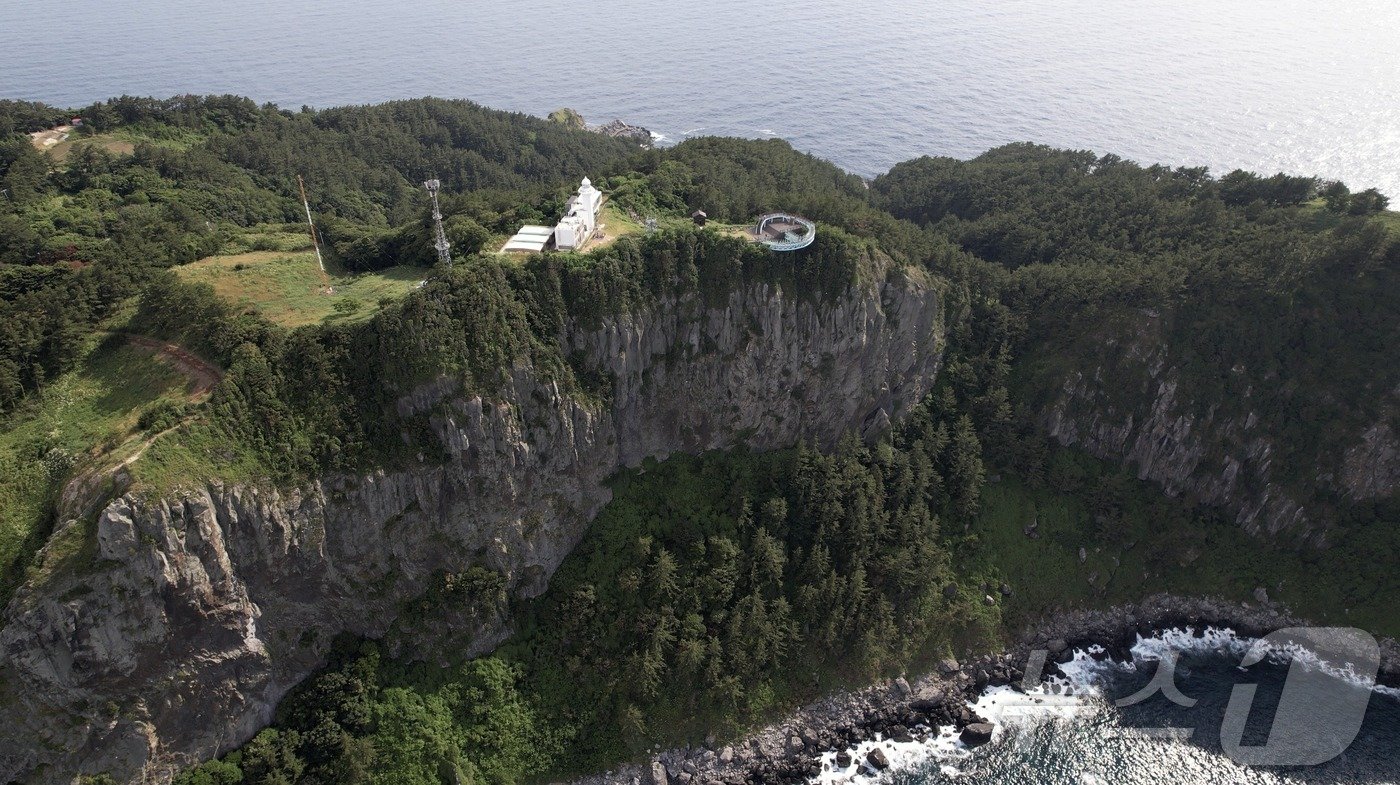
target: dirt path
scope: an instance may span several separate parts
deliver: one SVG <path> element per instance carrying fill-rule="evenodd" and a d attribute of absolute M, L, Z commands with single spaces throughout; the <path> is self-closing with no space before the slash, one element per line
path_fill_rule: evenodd
<path fill-rule="evenodd" d="M 181 372 L 190 378 L 193 386 L 192 395 L 199 396 L 207 393 L 223 379 L 222 370 L 200 358 L 181 346 L 141 335 L 127 335 L 128 341 L 135 346 L 147 349 L 164 358 Z"/>
<path fill-rule="evenodd" d="M 50 148 L 68 139 L 73 126 L 69 125 L 61 125 L 52 129 L 31 133 L 30 137 L 34 147 L 42 151 Z"/>
<path fill-rule="evenodd" d="M 160 438 L 179 427 L 179 423 L 155 434 L 144 434 L 137 431 L 120 445 L 110 448 L 95 447 L 89 454 L 94 462 L 71 478 L 60 495 L 59 506 L 66 518 L 93 515 L 114 496 L 124 492 L 131 485 L 131 476 L 127 469 L 144 455 L 147 449 Z M 208 393 L 223 377 L 223 371 L 179 345 L 140 335 L 114 333 L 124 337 L 128 343 L 162 358 L 190 380 L 189 397 L 198 398 Z M 130 454 L 115 463 L 107 463 L 105 458 L 135 441 L 137 446 Z"/>

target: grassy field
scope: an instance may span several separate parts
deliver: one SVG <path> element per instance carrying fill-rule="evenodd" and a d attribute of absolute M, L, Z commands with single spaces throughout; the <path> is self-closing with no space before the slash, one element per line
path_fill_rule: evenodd
<path fill-rule="evenodd" d="M 160 398 L 182 401 L 187 397 L 187 378 L 150 351 L 128 345 L 123 337 L 113 336 L 95 341 L 79 367 L 57 379 L 0 424 L 0 602 L 7 600 L 36 550 L 47 537 L 52 525 L 52 504 L 66 480 L 76 472 L 117 458 L 141 444 L 136 429 L 140 414 Z"/>
<path fill-rule="evenodd" d="M 78 147 L 95 147 L 116 155 L 128 155 L 135 151 L 136 141 L 128 138 L 122 138 L 112 134 L 105 134 L 89 137 L 71 137 L 67 140 L 54 145 L 46 149 L 56 162 L 63 163 Z"/>
<path fill-rule="evenodd" d="M 218 431 L 207 420 L 193 419 L 180 427 L 178 431 L 153 442 L 132 467 L 132 489 L 157 496 L 168 496 L 180 489 L 195 487 L 203 481 L 214 480 L 224 483 L 257 483 L 266 481 L 268 470 L 256 457 Z"/>
<path fill-rule="evenodd" d="M 355 321 L 367 318 L 377 309 L 381 299 L 399 297 L 409 292 L 429 274 L 422 268 L 400 266 L 361 275 L 350 275 L 331 267 L 325 277 L 321 274 L 306 235 L 270 227 L 251 232 L 242 242 L 242 246 L 261 250 L 229 249 L 234 252 L 211 257 L 177 268 L 177 272 L 188 281 L 209 283 L 219 295 L 230 302 L 256 311 L 271 321 L 288 328 L 331 321 Z M 328 283 L 332 290 L 329 294 L 324 290 Z"/>
<path fill-rule="evenodd" d="M 74 129 L 67 140 L 40 149 L 49 153 L 56 162 L 62 163 L 79 147 L 95 147 L 117 155 L 130 155 L 138 143 L 148 143 L 156 146 L 184 150 L 204 140 L 205 136 L 192 130 L 153 126 L 149 128 L 137 125 L 116 129 L 109 132 L 93 134 L 80 129 Z"/>
<path fill-rule="evenodd" d="M 643 224 L 633 220 L 609 201 L 604 205 L 598 222 L 604 227 L 605 235 L 603 240 L 592 243 L 588 246 L 589 250 L 607 246 L 620 237 L 642 233 L 646 230 Z"/>

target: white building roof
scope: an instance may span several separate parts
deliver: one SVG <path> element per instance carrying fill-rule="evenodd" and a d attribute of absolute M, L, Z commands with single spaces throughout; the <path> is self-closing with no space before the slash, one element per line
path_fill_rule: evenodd
<path fill-rule="evenodd" d="M 550 227 L 535 225 L 525 225 L 502 247 L 501 252 L 537 252 L 542 251 L 555 231 Z"/>
<path fill-rule="evenodd" d="M 518 235 L 510 240 L 506 244 L 502 249 L 503 252 L 538 252 L 543 250 L 549 239 L 549 236 L 538 236 L 522 237 Z"/>

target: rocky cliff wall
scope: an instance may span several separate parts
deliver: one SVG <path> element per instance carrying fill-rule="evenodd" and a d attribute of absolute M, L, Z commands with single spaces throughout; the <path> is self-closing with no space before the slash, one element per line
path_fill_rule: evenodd
<path fill-rule="evenodd" d="M 109 772 L 123 781 L 165 782 L 178 767 L 231 750 L 269 722 L 278 699 L 319 665 L 335 635 L 382 636 L 407 602 L 421 594 L 438 573 L 483 565 L 503 575 L 511 592 L 528 597 L 539 593 L 610 494 L 604 481 L 619 468 L 653 457 L 745 444 L 758 450 L 790 446 L 802 438 L 830 444 L 851 430 L 870 436 L 919 401 L 931 386 L 941 358 L 943 326 L 936 288 L 922 276 L 886 269 L 880 279 L 827 302 L 802 301 L 762 284 L 734 292 L 722 307 L 704 307 L 695 299 L 667 303 L 566 335 L 564 350 L 613 375 L 613 393 L 605 403 L 571 397 L 524 365 L 516 368 L 507 387 L 491 399 L 465 394 L 453 380 L 441 379 L 406 393 L 398 403 L 400 415 L 424 418 L 452 457 L 444 464 L 351 477 L 330 477 L 293 489 L 214 483 L 163 499 L 128 492 L 101 509 L 91 555 L 74 559 L 16 593 L 0 631 L 0 781 L 67 783 L 75 774 Z M 507 634 L 507 620 L 484 622 L 467 647 L 474 653 L 488 651 Z M 74 519 L 40 556 L 46 565 L 60 561 L 59 544 L 81 539 L 84 522 Z"/>
<path fill-rule="evenodd" d="M 1253 389 L 1247 387 L 1238 398 L 1227 399 L 1194 389 L 1176 364 L 1165 336 L 1161 314 L 1142 310 L 1096 337 L 1098 347 L 1082 354 L 1091 358 L 1065 371 L 1038 415 L 1047 434 L 1064 446 L 1079 446 L 1098 457 L 1135 466 L 1139 478 L 1159 484 L 1167 494 L 1226 509 L 1251 534 L 1298 539 L 1319 546 L 1326 546 L 1329 509 L 1320 495 L 1355 503 L 1388 497 L 1400 490 L 1400 442 L 1389 422 L 1397 405 L 1383 406 L 1383 419 L 1347 436 L 1352 445 L 1336 462 L 1321 457 L 1301 472 L 1310 478 L 1307 488 L 1280 479 L 1278 429 L 1255 405 Z M 1288 467 L 1296 478 L 1299 467 Z M 1400 402 L 1400 389 L 1391 396 Z"/>

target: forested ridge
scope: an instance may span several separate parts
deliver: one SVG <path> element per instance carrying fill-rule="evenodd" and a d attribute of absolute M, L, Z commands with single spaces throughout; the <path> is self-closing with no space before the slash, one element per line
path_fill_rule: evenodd
<path fill-rule="evenodd" d="M 1400 386 L 1396 347 L 1400 334 L 1400 245 L 1394 213 L 1382 213 L 1387 199 L 1372 190 L 1351 195 L 1345 185 L 1308 178 L 1235 172 L 1215 180 L 1204 170 L 1145 167 L 1113 157 L 1016 144 L 968 161 L 921 159 L 899 165 L 871 185 L 879 204 L 895 214 L 936 229 L 982 259 L 995 263 L 1003 301 L 1028 321 L 1016 353 L 1022 358 L 1017 394 L 1028 411 L 1043 406 L 1063 382 L 1066 366 L 1088 367 L 1143 323 L 1162 318 L 1161 343 L 1193 392 L 1198 415 L 1214 406 L 1243 420 L 1251 412 L 1271 426 L 1278 470 L 1296 484 L 1317 493 L 1319 467 L 1340 467 L 1360 428 L 1395 417 L 1395 392 Z"/>
<path fill-rule="evenodd" d="M 725 453 L 677 458 L 616 477 L 612 502 L 539 599 L 509 599 L 498 576 L 482 568 L 447 576 L 401 614 L 402 625 L 432 625 L 443 611 L 513 615 L 518 633 L 492 656 L 443 666 L 390 655 L 395 641 L 341 641 L 326 671 L 293 691 L 271 727 L 235 753 L 185 773 L 184 783 L 519 782 L 603 768 L 653 746 L 737 731 L 824 691 L 921 666 L 951 651 L 992 646 L 1008 625 L 1061 603 L 1102 602 L 1164 587 L 1246 591 L 1272 569 L 1306 592 L 1319 572 L 1366 557 L 1353 579 L 1316 593 L 1308 612 L 1381 607 L 1400 590 L 1381 574 L 1397 553 L 1394 498 L 1359 505 L 1332 498 L 1345 531 L 1324 555 L 1260 549 L 1213 510 L 1190 510 L 1122 471 L 1046 443 L 1036 418 L 1065 375 L 1150 312 L 1161 316 L 1164 343 L 1202 400 L 1238 401 L 1246 390 L 1277 426 L 1278 463 L 1300 485 L 1347 447 L 1357 425 L 1397 415 L 1383 403 L 1400 384 L 1395 338 L 1400 337 L 1400 227 L 1381 194 L 1301 177 L 1142 166 L 1110 156 L 1013 144 L 968 161 L 918 158 L 867 184 L 782 142 L 700 138 L 655 151 L 532 118 L 439 99 L 291 112 L 233 96 L 119 99 L 72 111 L 0 101 L 0 410 L 13 429 L 109 328 L 142 333 L 186 346 L 226 372 L 205 402 L 152 405 L 136 428 L 160 436 L 132 471 L 157 489 L 197 476 L 293 483 L 318 475 L 441 460 L 421 421 L 395 414 L 393 400 L 412 385 L 444 374 L 489 397 L 515 362 L 526 362 L 568 394 L 605 402 L 611 384 L 560 353 L 559 331 L 683 295 L 719 302 L 733 287 L 764 280 L 816 301 L 840 294 L 879 260 L 925 268 L 938 277 L 950 318 L 948 350 L 935 392 L 872 445 L 848 439 L 828 455 L 805 444 L 771 454 Z M 330 262 L 356 272 L 407 264 L 425 268 L 425 284 L 362 319 L 287 329 L 173 273 L 181 265 L 221 252 L 253 226 L 292 227 L 302 218 L 295 175 L 305 176 Z M 548 254 L 506 261 L 487 246 L 525 221 L 548 222 L 585 173 L 627 214 L 676 219 L 657 234 L 628 237 L 590 255 Z M 697 207 L 718 223 L 740 224 L 771 208 L 799 212 L 820 222 L 819 242 L 802 253 L 776 255 L 719 231 L 678 226 Z M 1082 543 L 1108 548 L 1143 574 L 1069 580 L 1032 563 L 1052 548 L 1071 555 Z M 445 181 L 444 215 L 458 264 L 434 272 L 423 178 Z M 1068 510 L 1062 538 L 1032 546 L 1020 533 L 1027 500 Z M 25 135 L 78 115 L 85 120 L 65 158 L 36 151 Z M 59 461 L 43 492 L 52 495 L 84 464 Z M 6 592 L 29 563 L 29 552 L 4 568 Z M 36 461 L 54 452 L 41 437 L 21 448 Z"/>
<path fill-rule="evenodd" d="M 310 179 L 313 210 L 329 219 L 327 234 L 332 244 L 345 244 L 417 221 L 424 207 L 420 181 L 438 175 L 463 193 L 489 188 L 506 192 L 553 187 L 625 157 L 634 147 L 600 135 L 574 133 L 533 118 L 485 110 L 467 103 L 432 100 L 296 113 L 229 96 L 164 100 L 121 98 L 64 113 L 11 102 L 0 103 L 0 130 L 32 131 L 56 117 L 81 116 L 80 137 L 125 132 L 140 140 L 128 155 L 114 154 L 97 145 L 82 145 L 57 168 L 18 133 L 4 133 L 0 154 L 0 273 L 5 295 L 0 341 L 0 409 L 7 409 L 73 362 L 72 333 L 93 326 L 123 296 L 133 294 L 160 270 L 218 252 L 234 228 L 300 220 L 296 175 Z M 542 197 L 537 193 L 493 199 L 519 205 L 499 220 L 510 223 Z M 400 263 L 406 246 L 399 246 L 379 264 Z M 476 248 L 469 237 L 454 237 L 468 254 Z M 458 235 L 469 235 L 473 227 L 453 225 Z"/>

